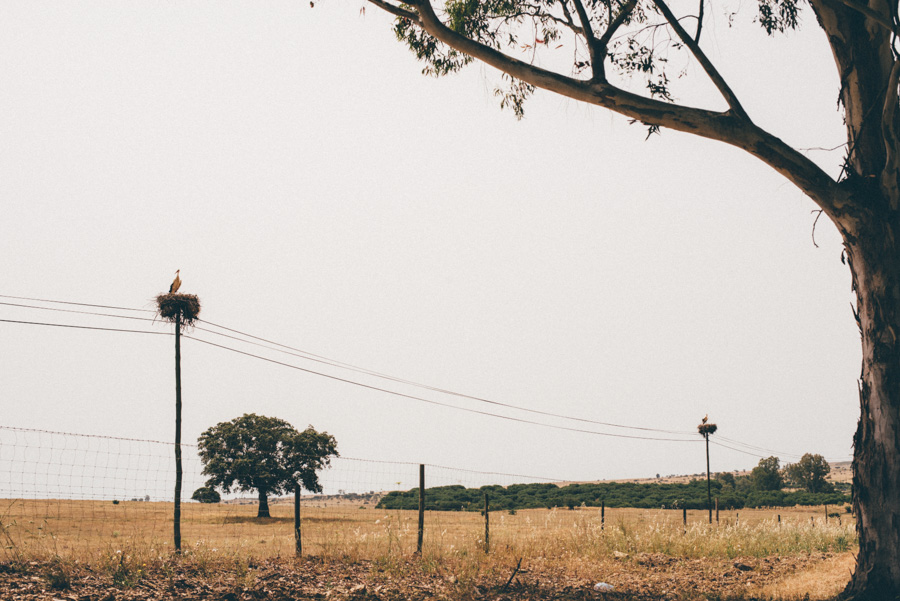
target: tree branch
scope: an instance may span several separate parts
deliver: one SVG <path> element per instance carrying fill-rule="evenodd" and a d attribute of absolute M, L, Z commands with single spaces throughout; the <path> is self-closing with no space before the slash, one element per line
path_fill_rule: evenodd
<path fill-rule="evenodd" d="M 653 0 L 680 39 L 690 50 L 726 101 L 733 112 L 742 119 L 750 120 L 734 93 L 700 48 L 696 41 L 690 37 L 670 10 L 663 0 Z"/>
<path fill-rule="evenodd" d="M 894 28 L 890 19 L 878 13 L 867 6 L 859 4 L 853 0 L 837 0 L 848 7 L 853 9 L 886 28 L 890 32 L 894 32 Z"/>
<path fill-rule="evenodd" d="M 705 0 L 699 0 L 698 19 L 697 29 L 695 34 L 694 41 L 697 44 L 699 44 L 703 23 Z"/>
<path fill-rule="evenodd" d="M 900 194 L 898 194 L 898 175 L 900 175 L 900 133 L 897 129 L 898 97 L 898 86 L 900 86 L 900 61 L 894 63 L 889 77 L 882 115 L 882 134 L 884 141 L 886 157 L 885 162 L 885 167 L 881 175 L 881 182 L 883 187 L 893 192 L 887 197 L 897 199 Z M 899 209 L 895 205 L 894 210 Z"/>
<path fill-rule="evenodd" d="M 637 5 L 637 0 L 630 0 L 623 5 L 618 15 L 612 20 L 604 33 L 598 41 L 598 45 L 602 50 L 605 53 L 612 38 L 615 33 L 628 17 Z"/>
<path fill-rule="evenodd" d="M 604 59 L 605 61 L 605 48 L 598 46 L 596 37 L 594 35 L 589 16 L 581 0 L 572 0 L 581 23 L 589 54 L 591 65 L 593 80 L 599 81 L 605 79 Z"/>
<path fill-rule="evenodd" d="M 387 12 L 399 17 L 408 19 L 420 25 L 422 24 L 417 13 L 400 8 L 382 0 L 367 0 L 371 3 Z"/>
<path fill-rule="evenodd" d="M 829 175 L 808 158 L 773 135 L 761 129 L 745 117 L 738 117 L 733 110 L 724 113 L 663 102 L 629 92 L 604 81 L 589 82 L 561 75 L 514 58 L 483 44 L 470 39 L 450 29 L 438 19 L 429 0 L 417 0 L 418 22 L 427 33 L 449 46 L 530 85 L 550 91 L 572 99 L 605 108 L 629 118 L 718 141 L 737 147 L 758 158 L 784 176 L 809 196 L 833 219 L 837 220 L 848 196 Z"/>

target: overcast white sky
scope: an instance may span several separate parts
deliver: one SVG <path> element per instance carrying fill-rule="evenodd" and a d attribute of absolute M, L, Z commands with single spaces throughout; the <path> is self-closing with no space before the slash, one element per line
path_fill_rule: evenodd
<path fill-rule="evenodd" d="M 204 319 L 353 365 L 504 403 L 626 425 L 692 432 L 706 412 L 724 437 L 776 451 L 788 462 L 808 451 L 847 460 L 858 413 L 859 339 L 850 309 L 850 280 L 835 228 L 821 219 L 811 241 L 814 205 L 775 172 L 733 148 L 667 131 L 646 141 L 645 130 L 599 109 L 538 92 L 520 123 L 492 95 L 497 73 L 479 66 L 440 81 L 422 76 L 414 56 L 393 39 L 388 17 L 358 1 L 296 2 L 53 2 L 8 0 L 0 5 L 0 294 L 150 309 L 180 268 L 186 292 L 200 295 Z M 250 411 L 331 432 L 346 456 L 575 479 L 638 477 L 704 470 L 702 444 L 622 439 L 569 432 L 452 410 L 342 383 L 184 340 L 184 439 L 192 442 L 205 428 Z M 161 440 L 173 440 L 174 384 L 172 338 L 0 323 L 0 425 Z M 772 41 L 752 23 L 752 9 L 741 12 L 730 30 L 717 4 L 702 41 L 757 122 L 799 147 L 834 147 L 845 140 L 837 106 L 837 79 L 825 41 L 808 10 L 805 31 Z M 454 405 L 570 427 L 643 436 L 660 436 L 516 412 L 301 361 L 197 331 L 196 336 L 332 374 Z M 0 319 L 166 330 L 163 326 L 0 305 Z M 714 446 L 712 471 L 752 468 L 759 458 Z M 679 99 L 721 106 L 706 85 L 678 83 Z M 836 176 L 841 150 L 809 154 Z"/>

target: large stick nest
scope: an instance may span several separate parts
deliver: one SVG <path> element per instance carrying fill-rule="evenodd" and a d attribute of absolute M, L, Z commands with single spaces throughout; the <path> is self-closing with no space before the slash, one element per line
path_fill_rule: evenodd
<path fill-rule="evenodd" d="M 717 425 L 713 423 L 706 423 L 698 426 L 698 430 L 700 434 L 704 436 L 714 434 L 717 430 Z"/>
<path fill-rule="evenodd" d="M 186 294 L 161 294 L 156 297 L 158 309 L 158 314 L 163 320 L 175 323 L 179 315 L 182 326 L 193 326 L 198 319 L 201 308 L 199 299 L 196 295 Z"/>

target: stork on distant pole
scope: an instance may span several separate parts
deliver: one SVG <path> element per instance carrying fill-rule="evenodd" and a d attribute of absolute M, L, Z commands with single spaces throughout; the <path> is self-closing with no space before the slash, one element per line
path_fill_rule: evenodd
<path fill-rule="evenodd" d="M 182 395 L 181 384 L 181 348 L 180 344 L 181 334 L 184 327 L 193 325 L 197 319 L 200 311 L 200 303 L 198 297 L 194 295 L 176 293 L 181 285 L 180 270 L 177 270 L 175 279 L 170 286 L 169 293 L 157 295 L 156 299 L 160 318 L 175 325 L 175 446 L 175 456 L 176 478 L 174 496 L 174 545 L 176 553 L 181 554 L 180 506 L 183 472 L 181 450 Z"/>
<path fill-rule="evenodd" d="M 717 425 L 713 423 L 708 423 L 708 413 L 702 420 L 700 425 L 698 427 L 698 432 L 705 438 L 706 446 L 706 467 L 707 483 L 708 501 L 709 523 L 712 524 L 712 509 L 711 486 L 710 464 L 709 443 L 709 436 L 715 433 L 717 429 Z"/>

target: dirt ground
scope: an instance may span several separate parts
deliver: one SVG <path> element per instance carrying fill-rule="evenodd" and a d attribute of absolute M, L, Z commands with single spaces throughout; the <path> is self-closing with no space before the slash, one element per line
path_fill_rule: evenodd
<path fill-rule="evenodd" d="M 227 567 L 173 561 L 152 571 L 135 573 L 101 569 L 81 564 L 61 564 L 30 562 L 23 564 L 0 563 L 0 597 L 5 601 L 148 601 L 152 600 L 213 601 L 297 600 L 308 599 L 344 601 L 444 600 L 448 601 L 577 600 L 748 600 L 804 573 L 845 558 L 828 554 L 792 557 L 721 559 L 682 559 L 659 554 L 644 554 L 599 560 L 562 573 L 545 566 L 523 563 L 517 571 L 515 565 L 494 573 L 471 577 L 454 575 L 439 564 L 413 558 L 389 565 L 367 561 L 351 563 L 310 558 L 298 559 L 272 559 Z M 613 592 L 595 592 L 594 585 L 601 580 L 613 586 Z"/>

